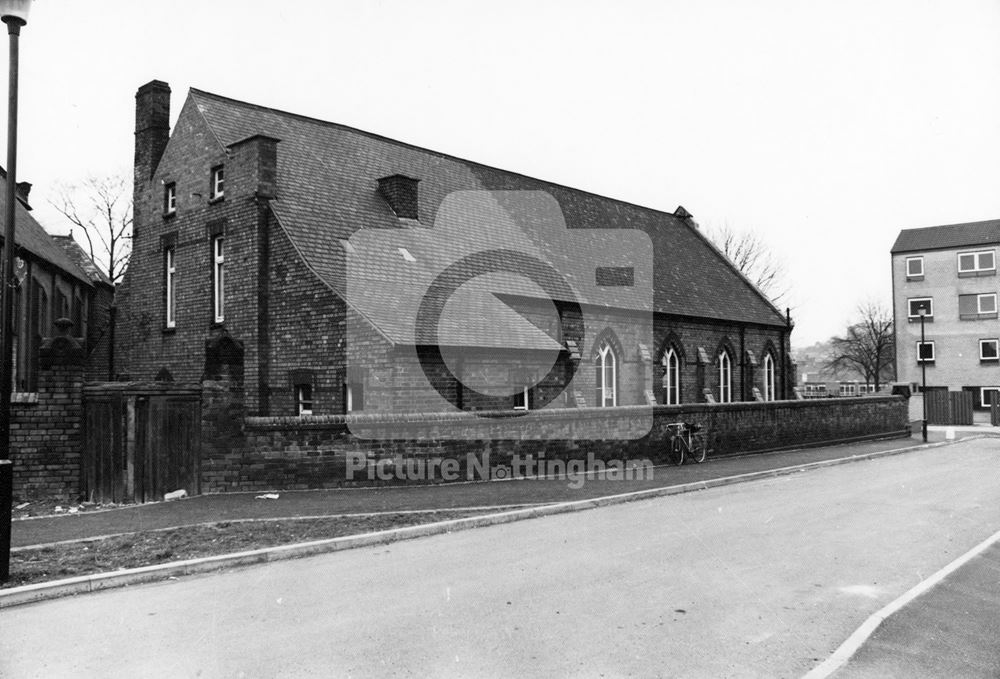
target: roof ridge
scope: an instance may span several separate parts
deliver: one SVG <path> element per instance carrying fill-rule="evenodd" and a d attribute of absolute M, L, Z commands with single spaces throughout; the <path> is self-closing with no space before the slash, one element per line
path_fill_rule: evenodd
<path fill-rule="evenodd" d="M 452 160 L 546 184 L 577 193 L 589 195 L 605 200 L 671 217 L 683 221 L 673 213 L 611 196 L 605 195 L 542 178 L 472 160 L 365 130 L 341 123 L 330 121 L 238 99 L 190 87 L 189 94 L 201 95 L 249 107 L 254 109 L 292 117 L 302 120 L 364 135 L 369 137 Z"/>
<path fill-rule="evenodd" d="M 992 219 L 981 220 L 970 222 L 963 222 L 948 224 L 934 225 L 901 229 L 901 232 L 909 232 L 925 230 L 946 228 L 953 227 L 963 227 L 980 226 L 990 224 L 1000 224 L 1000 218 L 994 218 Z"/>

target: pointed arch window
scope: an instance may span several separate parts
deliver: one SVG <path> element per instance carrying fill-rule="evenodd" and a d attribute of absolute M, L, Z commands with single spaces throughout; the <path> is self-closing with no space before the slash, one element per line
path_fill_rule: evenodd
<path fill-rule="evenodd" d="M 664 403 L 668 405 L 676 405 L 680 403 L 680 363 L 678 355 L 674 348 L 670 347 L 664 355 L 663 360 L 664 370 Z"/>
<path fill-rule="evenodd" d="M 775 377 L 775 367 L 773 358 L 771 354 L 767 353 L 764 358 L 763 365 L 763 383 L 764 391 L 763 395 L 765 401 L 772 401 L 776 400 Z"/>
<path fill-rule="evenodd" d="M 599 407 L 612 407 L 617 405 L 617 391 L 616 387 L 617 369 L 617 359 L 614 351 L 610 343 L 604 341 L 598 353 L 595 366 L 596 372 L 596 402 Z"/>
<path fill-rule="evenodd" d="M 729 403 L 732 399 L 732 372 L 731 359 L 727 351 L 724 349 L 719 352 L 718 363 L 719 384 L 718 393 L 718 401 L 721 403 Z"/>

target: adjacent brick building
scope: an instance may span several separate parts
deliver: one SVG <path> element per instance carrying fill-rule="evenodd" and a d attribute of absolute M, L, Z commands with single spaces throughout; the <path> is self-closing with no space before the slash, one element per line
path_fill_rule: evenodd
<path fill-rule="evenodd" d="M 339 414 L 350 411 L 438 411 L 449 408 L 531 408 L 543 401 L 567 407 L 791 398 L 790 323 L 705 237 L 686 211 L 662 212 L 464 160 L 343 126 L 191 89 L 171 132 L 168 84 L 152 80 L 136 93 L 135 226 L 131 264 L 120 287 L 116 365 L 120 378 L 189 382 L 230 378 L 243 385 L 247 415 L 280 416 Z M 444 240 L 436 230 L 452 202 L 484 193 L 500 204 L 509 191 L 549 197 L 569 232 L 596 252 L 615 250 L 616 240 L 585 242 L 600 230 L 642 231 L 652 246 L 651 307 L 646 314 L 627 288 L 635 288 L 622 261 L 595 271 L 582 324 L 570 301 L 506 278 L 475 298 L 485 316 L 441 329 L 441 342 L 460 348 L 461 365 L 448 365 L 428 338 L 428 328 L 412 326 L 414 290 L 423 290 L 454 253 L 505 241 L 487 212 L 457 214 L 465 227 Z M 399 243 L 351 285 L 348 263 L 357 257 L 358 234 L 385 234 Z M 556 242 L 535 252 L 544 266 L 564 274 L 574 263 Z M 492 398 L 465 387 L 467 378 L 505 395 Z M 440 371 L 437 391 L 427 381 Z M 544 356 L 556 356 L 548 373 Z M 505 270 L 524 273 L 516 262 Z M 564 376 L 577 374 L 569 389 Z M 503 206 L 508 215 L 520 208 Z"/>
<path fill-rule="evenodd" d="M 891 249 L 896 349 L 897 380 L 917 386 L 922 383 L 922 368 L 926 368 L 927 390 L 972 391 L 974 408 L 986 408 L 991 391 L 1000 391 L 1000 323 L 998 319 L 997 249 L 1000 244 L 1000 219 L 978 222 L 902 230 Z M 924 342 L 921 346 L 921 311 L 924 319 Z"/>
<path fill-rule="evenodd" d="M 107 277 L 93 263 L 71 236 L 51 236 L 32 216 L 29 201 L 30 183 L 19 183 L 15 208 L 16 242 L 15 276 L 19 283 L 14 293 L 14 391 L 31 393 L 39 390 L 39 351 L 44 339 L 56 335 L 56 321 L 63 317 L 73 322 L 68 334 L 81 340 L 85 355 L 85 372 L 90 379 L 108 379 L 111 372 L 109 311 L 114 289 Z M 0 195 L 0 211 L 5 203 L 6 195 Z M 6 176 L 0 169 L 0 179 Z"/>

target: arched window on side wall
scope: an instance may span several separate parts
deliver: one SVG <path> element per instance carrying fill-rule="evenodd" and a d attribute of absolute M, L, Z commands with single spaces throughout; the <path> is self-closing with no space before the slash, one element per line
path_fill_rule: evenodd
<path fill-rule="evenodd" d="M 773 358 L 770 352 L 765 354 L 763 365 L 763 396 L 765 401 L 772 401 L 776 400 L 775 379 L 775 367 Z"/>
<path fill-rule="evenodd" d="M 596 402 L 599 407 L 612 407 L 617 405 L 617 392 L 616 388 L 617 368 L 617 360 L 613 349 L 609 342 L 605 341 L 602 345 L 598 353 L 595 366 L 596 374 Z"/>
<path fill-rule="evenodd" d="M 717 359 L 719 380 L 718 399 L 720 403 L 729 403 L 732 399 L 732 374 L 731 359 L 728 352 L 723 348 L 719 354 Z"/>
<path fill-rule="evenodd" d="M 664 403 L 668 405 L 676 405 L 680 403 L 680 363 L 678 355 L 674 348 L 670 347 L 663 356 L 664 374 Z"/>

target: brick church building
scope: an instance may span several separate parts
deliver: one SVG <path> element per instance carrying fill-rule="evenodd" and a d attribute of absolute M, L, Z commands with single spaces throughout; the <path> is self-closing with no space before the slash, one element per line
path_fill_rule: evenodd
<path fill-rule="evenodd" d="M 191 89 L 171 132 L 169 85 L 153 80 L 136 93 L 134 233 L 132 261 L 118 292 L 119 320 L 115 358 L 119 378 L 186 382 L 225 377 L 242 384 L 247 414 L 278 416 L 336 415 L 352 412 L 530 409 L 546 403 L 563 407 L 613 406 L 791 399 L 790 322 L 706 239 L 685 209 L 666 213 L 464 160 L 366 132 Z M 617 260 L 584 283 L 597 291 L 580 304 L 511 280 L 458 278 L 479 290 L 477 317 L 427 328 L 413 323 L 421 296 L 455 252 L 475 251 L 504 229 L 488 215 L 508 195 L 523 195 L 555 209 L 566 230 L 588 252 L 612 252 L 616 244 L 605 231 L 641 232 L 652 246 L 648 306 L 633 296 L 644 270 Z M 530 260 L 574 283 L 574 255 L 542 238 Z M 436 230 L 447 212 L 460 225 L 445 238 Z M 501 205 L 501 213 L 532 220 L 533 210 Z M 467 207 L 485 195 L 488 206 L 470 217 Z M 514 257 L 506 270 L 527 275 L 524 262 Z M 369 257 L 379 243 L 389 243 L 379 257 Z M 459 350 L 450 364 L 445 346 Z M 525 361 L 533 351 L 550 358 Z"/>

